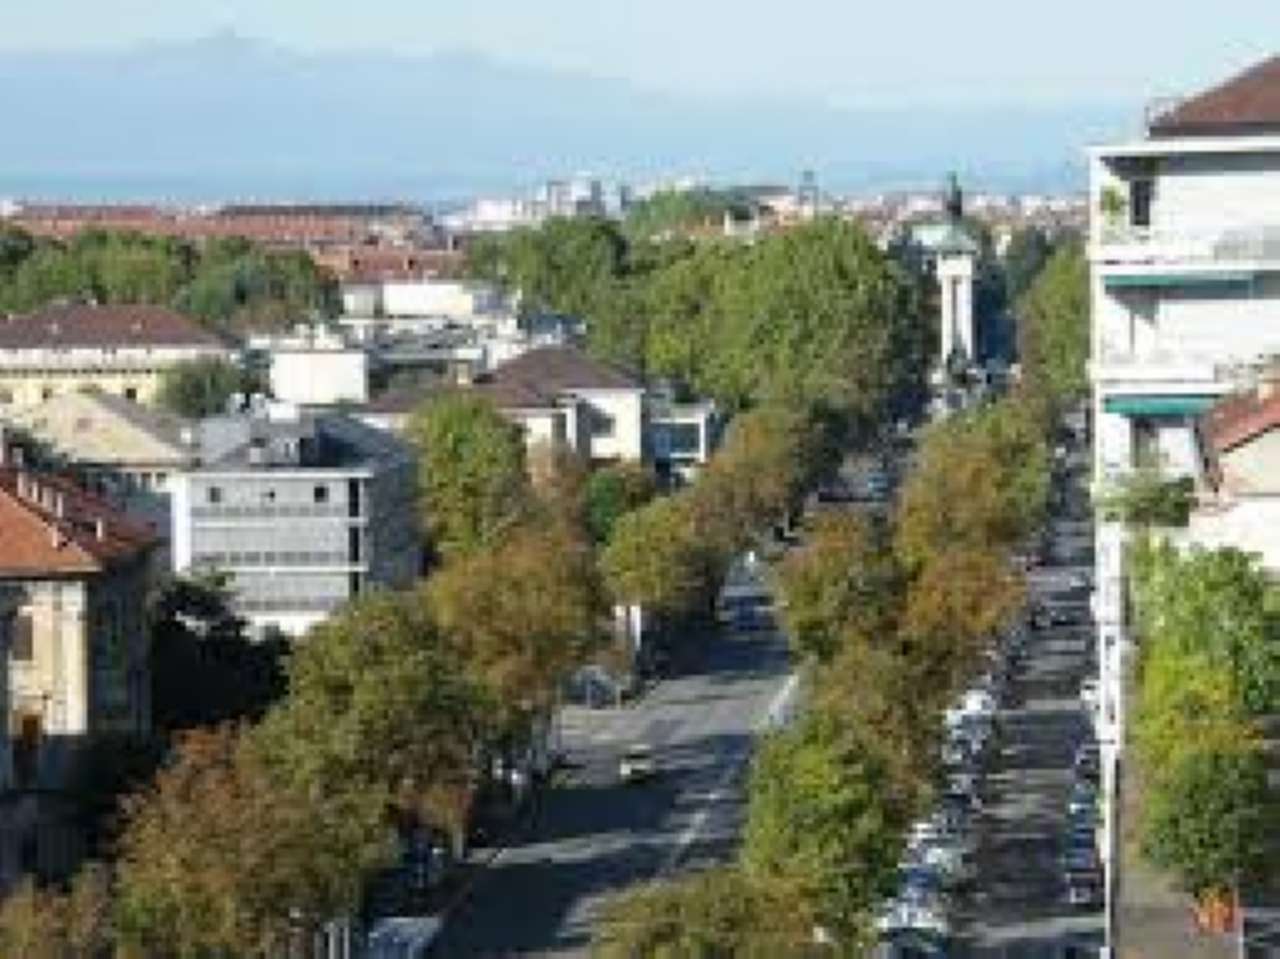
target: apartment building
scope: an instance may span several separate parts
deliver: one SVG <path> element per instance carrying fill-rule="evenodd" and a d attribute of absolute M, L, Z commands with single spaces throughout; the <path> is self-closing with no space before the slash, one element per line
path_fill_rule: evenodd
<path fill-rule="evenodd" d="M 394 436 L 342 415 L 314 416 L 282 403 L 244 416 L 211 418 L 200 423 L 195 437 L 200 465 L 176 475 L 172 483 L 172 546 L 175 571 L 218 570 L 230 573 L 238 611 L 258 633 L 271 629 L 298 636 L 354 596 L 374 587 L 402 587 L 411 584 L 421 570 L 421 548 L 417 528 L 416 464 L 408 447 Z"/>
<path fill-rule="evenodd" d="M 0 739 L 0 887 L 7 887 L 20 873 L 34 873 L 47 877 L 66 875 L 83 853 L 67 790 L 75 783 L 82 751 L 99 735 L 146 733 L 150 728 L 149 657 L 143 618 L 155 538 L 64 476 L 32 471 L 11 461 L 4 443 L 0 442 L 0 589 L 0 646 L 3 650 L 4 739 Z"/>
<path fill-rule="evenodd" d="M 1095 487 L 1103 490 L 1137 466 L 1152 466 L 1171 476 L 1197 474 L 1202 463 L 1196 425 L 1226 394 L 1253 388 L 1280 350 L 1280 71 L 1280 59 L 1272 59 L 1198 96 L 1157 106 L 1149 112 L 1145 138 L 1091 149 L 1089 258 L 1091 265 L 1092 326 L 1091 363 Z M 1125 596 L 1125 531 L 1119 524 L 1100 521 L 1097 533 L 1095 614 L 1098 621 L 1104 790 L 1113 800 L 1125 726 L 1124 675 L 1131 643 Z M 1108 851 L 1115 847 L 1114 802 L 1107 801 Z M 1225 442 L 1226 430 L 1214 434 L 1218 454 L 1230 456 L 1236 447 Z"/>
<path fill-rule="evenodd" d="M 227 344 L 190 318 L 160 306 L 104 306 L 74 303 L 52 306 L 33 313 L 0 317 L 0 413 L 33 406 L 64 393 L 91 388 L 146 404 L 154 399 L 164 372 L 179 363 L 207 357 L 230 359 L 233 353 Z"/>

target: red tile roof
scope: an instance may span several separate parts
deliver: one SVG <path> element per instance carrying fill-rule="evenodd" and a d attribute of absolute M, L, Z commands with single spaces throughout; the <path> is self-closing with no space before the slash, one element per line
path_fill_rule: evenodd
<path fill-rule="evenodd" d="M 0 467 L 0 577 L 35 577 L 95 573 L 141 560 L 157 543 L 155 535 L 123 517 L 106 502 L 83 491 L 70 479 L 54 475 L 30 473 L 9 467 Z"/>
<path fill-rule="evenodd" d="M 1201 418 L 1201 431 L 1212 453 L 1218 455 L 1229 451 L 1280 425 L 1280 391 L 1263 399 L 1253 392 L 1227 397 L 1217 403 Z"/>
<path fill-rule="evenodd" d="M 1154 119 L 1150 126 L 1150 134 L 1155 137 L 1202 136 L 1280 132 L 1280 55 L 1261 62 L 1224 83 L 1185 101 Z"/>
<path fill-rule="evenodd" d="M 101 348 L 106 347 L 225 347 L 223 341 L 192 319 L 163 307 L 143 305 L 115 306 L 97 306 L 81 304 L 52 306 L 34 313 L 0 317 L 0 349 L 31 349 L 45 347 Z"/>

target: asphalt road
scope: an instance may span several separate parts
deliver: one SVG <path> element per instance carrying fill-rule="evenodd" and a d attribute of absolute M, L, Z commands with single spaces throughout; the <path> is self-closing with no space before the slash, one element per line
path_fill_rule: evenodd
<path fill-rule="evenodd" d="M 1078 484 L 1073 486 L 1070 506 L 1052 524 L 1052 561 L 1028 576 L 1031 600 L 1046 600 L 1081 612 L 1081 624 L 1055 626 L 1033 634 L 1024 665 L 1013 682 L 1014 698 L 1000 714 L 1001 735 L 988 777 L 987 808 L 980 820 L 977 890 L 969 909 L 967 943 L 960 955 L 993 959 L 1053 959 L 1075 955 L 1095 955 L 1104 935 L 1101 909 L 1083 910 L 1066 905 L 1060 864 L 1074 750 L 1088 728 L 1078 695 L 1081 680 L 1090 670 L 1094 637 L 1088 614 L 1088 592 L 1066 588 L 1069 574 L 1092 571 L 1092 524 Z M 1073 953 L 1070 948 L 1093 947 L 1092 951 Z"/>
<path fill-rule="evenodd" d="M 482 873 L 467 899 L 449 914 L 438 952 L 448 957 L 563 956 L 587 954 L 597 909 L 611 893 L 636 882 L 725 860 L 735 849 L 744 814 L 743 780 L 757 728 L 783 693 L 789 671 L 785 643 L 774 631 L 761 631 L 724 635 L 696 643 L 677 664 L 679 675 L 663 681 L 636 704 L 618 709 L 568 708 L 562 718 L 563 743 L 571 766 L 565 782 L 545 792 L 529 835 L 500 854 Z M 618 780 L 618 756 L 628 745 L 638 742 L 651 743 L 663 770 L 652 782 L 622 786 Z"/>

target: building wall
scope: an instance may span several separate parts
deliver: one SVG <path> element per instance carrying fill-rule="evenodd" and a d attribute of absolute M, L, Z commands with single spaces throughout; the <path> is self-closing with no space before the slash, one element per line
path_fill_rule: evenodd
<path fill-rule="evenodd" d="M 417 280 L 413 281 L 386 281 L 382 287 L 382 311 L 389 316 L 445 316 L 468 317 L 496 307 L 496 297 L 492 290 L 482 285 L 447 281 Z"/>
<path fill-rule="evenodd" d="M 205 356 L 229 357 L 228 351 L 207 347 L 192 348 L 122 349 L 118 350 L 46 349 L 0 352 L 0 408 L 16 409 L 34 406 L 51 397 L 90 387 L 121 396 L 130 396 L 142 404 L 154 401 L 163 372 L 177 363 Z"/>
<path fill-rule="evenodd" d="M 632 390 L 575 390 L 575 394 L 585 401 L 589 408 L 585 413 L 590 439 L 590 457 L 594 460 L 619 460 L 640 461 L 644 454 L 644 410 L 643 391 L 639 388 Z"/>
<path fill-rule="evenodd" d="M 1271 430 L 1245 444 L 1223 454 L 1219 458 L 1225 489 L 1230 493 L 1280 496 L 1280 430 Z M 1280 547 L 1280 537 L 1274 535 L 1280 527 L 1274 527 L 1270 533 Z"/>
<path fill-rule="evenodd" d="M 1280 497 L 1268 496 L 1247 496 L 1194 511 L 1186 528 L 1171 535 L 1173 541 L 1185 547 L 1193 544 L 1208 549 L 1231 547 L 1256 555 L 1265 569 L 1273 575 L 1280 575 L 1280 538 L 1274 534 L 1280 527 Z"/>
<path fill-rule="evenodd" d="M 272 352 L 270 378 L 272 394 L 277 400 L 305 405 L 328 405 L 345 401 L 362 403 L 368 400 L 368 355 L 362 350 L 283 350 Z"/>
<path fill-rule="evenodd" d="M 1280 153 L 1245 153 L 1235 155 L 1223 154 L 1203 156 L 1187 155 L 1162 158 L 1158 166 L 1156 191 L 1153 206 L 1153 225 L 1158 229 L 1175 231 L 1262 226 L 1280 226 L 1280 192 L 1275 189 L 1280 170 Z"/>
<path fill-rule="evenodd" d="M 150 573 L 143 563 L 108 574 L 97 574 L 81 578 L 24 581 L 16 585 L 22 594 L 16 613 L 30 622 L 30 645 L 25 651 L 10 644 L 8 694 L 8 727 L 13 748 L 14 783 L 20 788 L 63 789 L 74 775 L 76 756 L 92 735 L 111 733 L 142 733 L 150 729 L 149 662 L 143 614 Z"/>
<path fill-rule="evenodd" d="M 230 572 L 239 610 L 258 631 L 271 626 L 295 635 L 323 619 L 357 593 L 373 586 L 408 586 L 421 570 L 421 553 L 416 520 L 416 478 L 412 462 L 404 460 L 377 470 L 199 471 L 178 477 L 174 494 L 174 566 L 179 572 L 202 568 Z"/>

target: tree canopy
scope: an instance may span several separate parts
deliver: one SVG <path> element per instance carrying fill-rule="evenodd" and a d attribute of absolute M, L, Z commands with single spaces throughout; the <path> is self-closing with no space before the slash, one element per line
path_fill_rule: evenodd
<path fill-rule="evenodd" d="M 1086 366 L 1090 348 L 1088 265 L 1081 244 L 1074 242 L 1062 246 L 1052 255 L 1017 305 L 1019 324 L 1019 354 L 1025 378 L 1040 385 L 1057 404 L 1074 403 L 1085 395 L 1088 385 Z"/>
<path fill-rule="evenodd" d="M 157 399 L 158 405 L 180 416 L 196 419 L 227 412 L 230 399 L 245 388 L 245 376 L 238 367 L 221 358 L 205 357 L 181 362 L 165 369 L 161 375 Z"/>
<path fill-rule="evenodd" d="M 590 347 L 597 355 L 623 361 L 714 398 L 730 410 L 769 400 L 830 408 L 861 427 L 878 421 L 906 396 L 918 401 L 928 358 L 931 327 L 924 319 L 917 285 L 855 225 L 830 218 L 760 239 L 755 243 L 663 241 L 627 236 L 603 220 L 551 220 L 539 230 L 524 231 L 471 248 L 472 275 L 498 279 L 522 290 L 525 308 L 571 313 L 587 321 Z"/>
<path fill-rule="evenodd" d="M 529 480 L 526 468 L 524 440 L 518 428 L 484 398 L 461 392 L 427 400 L 415 413 L 407 431 L 419 454 L 419 484 L 422 495 L 423 520 L 438 549 L 445 554 L 468 552 L 486 544 L 519 519 L 529 503 Z"/>
<path fill-rule="evenodd" d="M 200 244 L 121 231 L 86 231 L 65 242 L 34 238 L 8 227 L 0 238 L 0 304 L 1 311 L 24 312 L 40 308 L 57 299 L 86 298 L 103 304 L 154 304 L 173 307 L 203 320 L 210 328 L 237 335 L 248 330 L 284 329 L 315 314 L 336 315 L 339 305 L 337 280 L 316 266 L 308 255 L 299 251 L 271 251 L 239 238 L 213 240 Z"/>

